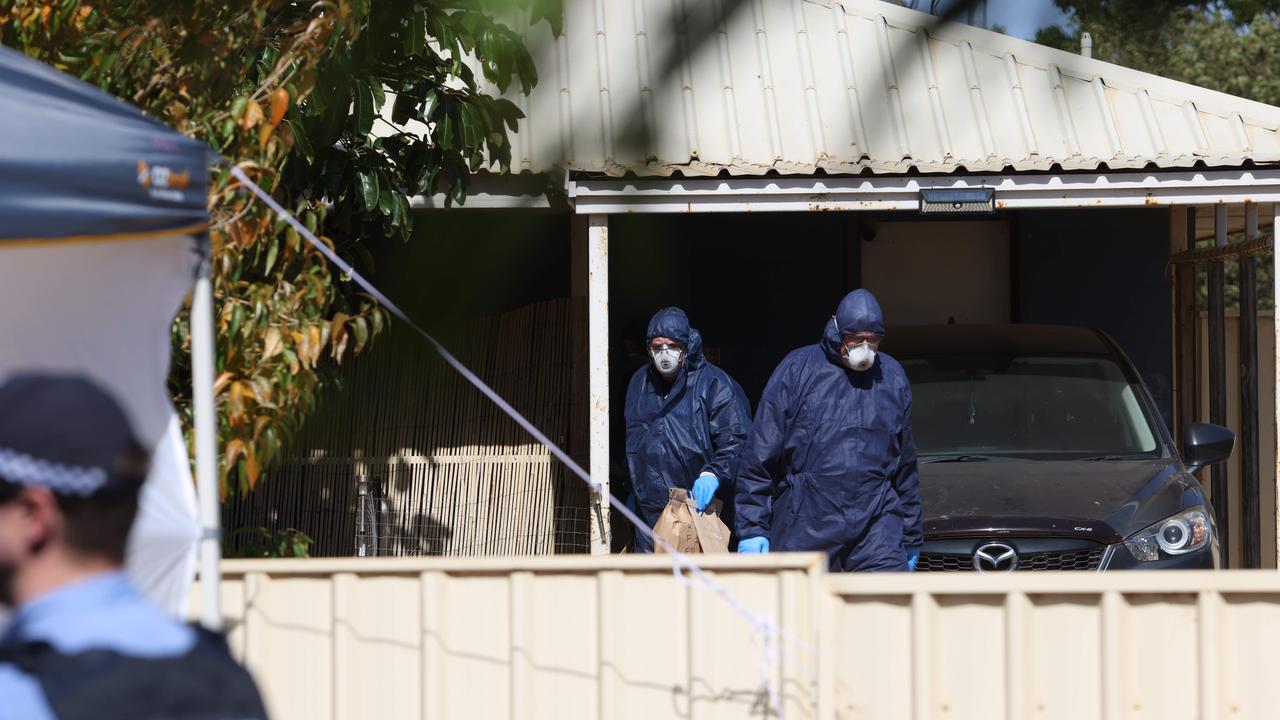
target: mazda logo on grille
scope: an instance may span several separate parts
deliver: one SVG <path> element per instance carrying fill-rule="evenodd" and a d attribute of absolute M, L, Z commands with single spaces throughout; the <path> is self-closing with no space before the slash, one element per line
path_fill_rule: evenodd
<path fill-rule="evenodd" d="M 1014 571 L 1018 563 L 1018 557 L 1016 551 L 1009 545 L 997 542 L 981 545 L 975 552 L 973 558 L 973 568 L 980 573 L 1005 573 Z"/>

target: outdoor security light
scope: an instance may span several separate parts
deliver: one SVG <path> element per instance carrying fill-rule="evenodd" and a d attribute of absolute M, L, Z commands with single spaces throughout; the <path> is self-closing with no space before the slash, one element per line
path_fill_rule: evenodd
<path fill-rule="evenodd" d="M 920 194 L 920 214 L 925 215 L 960 214 L 993 214 L 995 210 L 995 188 L 967 188 L 965 189 L 921 189 Z"/>

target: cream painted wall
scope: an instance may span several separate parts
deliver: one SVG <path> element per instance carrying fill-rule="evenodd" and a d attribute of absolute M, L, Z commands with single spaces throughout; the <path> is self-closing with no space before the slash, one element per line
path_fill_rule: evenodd
<path fill-rule="evenodd" d="M 882 305 L 890 332 L 894 326 L 945 324 L 952 318 L 960 324 L 997 324 L 1010 322 L 1012 299 L 1011 243 L 1008 223 L 1003 221 L 880 222 L 875 224 L 874 240 L 868 241 L 865 232 L 861 245 L 862 285 L 874 293 Z"/>

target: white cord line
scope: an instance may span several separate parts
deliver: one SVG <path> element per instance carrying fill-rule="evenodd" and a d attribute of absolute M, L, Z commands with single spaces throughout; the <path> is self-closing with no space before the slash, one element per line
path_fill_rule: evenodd
<path fill-rule="evenodd" d="M 228 162 L 232 176 L 282 218 L 323 255 L 383 306 L 425 339 L 445 361 L 531 435 L 592 489 L 599 493 L 603 486 L 593 482 L 589 474 L 527 419 L 450 353 L 440 342 L 410 319 L 408 315 L 367 280 L 248 177 L 240 168 Z M 662 538 L 654 534 L 650 528 L 622 502 L 609 492 L 609 504 L 673 558 L 673 573 L 678 580 L 686 585 L 702 587 L 720 596 L 752 625 L 754 635 L 760 638 L 764 657 L 761 681 L 767 690 L 776 713 L 782 718 L 783 709 L 777 691 L 769 680 L 769 673 L 778 667 L 780 659 L 771 642 L 777 639 L 789 641 L 811 657 L 817 653 L 811 645 L 780 629 L 772 616 L 753 612 L 686 555 L 679 552 Z M 685 570 L 691 574 L 692 578 L 685 576 Z"/>

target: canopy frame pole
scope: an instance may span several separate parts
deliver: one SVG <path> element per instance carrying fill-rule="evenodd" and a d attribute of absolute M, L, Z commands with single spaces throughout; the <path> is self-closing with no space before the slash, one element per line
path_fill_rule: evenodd
<path fill-rule="evenodd" d="M 220 575 L 221 543 L 217 465 L 216 410 L 214 394 L 215 342 L 213 319 L 213 298 L 210 263 L 206 257 L 201 263 L 194 287 L 190 318 L 192 365 L 192 388 L 195 440 L 195 466 L 201 531 L 199 545 L 199 563 L 201 598 L 201 624 L 210 630 L 220 631 L 222 627 L 220 603 Z"/>

